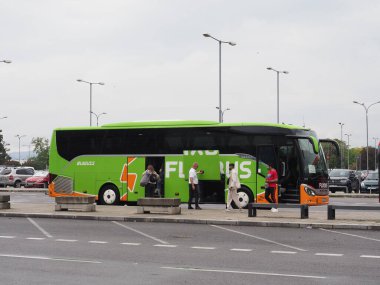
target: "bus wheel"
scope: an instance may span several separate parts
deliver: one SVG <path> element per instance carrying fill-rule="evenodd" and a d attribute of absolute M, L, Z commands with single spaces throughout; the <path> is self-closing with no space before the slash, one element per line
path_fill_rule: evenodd
<path fill-rule="evenodd" d="M 254 202 L 253 195 L 251 190 L 243 186 L 239 189 L 238 190 L 238 197 L 240 204 L 241 207 L 247 209 L 249 203 Z M 232 203 L 232 207 L 236 209 L 237 207 L 233 201 Z"/>
<path fill-rule="evenodd" d="M 99 193 L 99 204 L 104 205 L 118 205 L 120 202 L 120 196 L 118 188 L 114 185 L 113 185 L 107 184 L 109 185 L 104 185 L 101 189 Z"/>

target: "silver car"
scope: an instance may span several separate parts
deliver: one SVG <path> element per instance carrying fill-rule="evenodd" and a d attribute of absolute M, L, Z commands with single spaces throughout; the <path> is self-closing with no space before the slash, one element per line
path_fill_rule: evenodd
<path fill-rule="evenodd" d="M 34 175 L 35 171 L 33 167 L 17 167 L 15 168 L 7 168 L 3 169 L 0 173 L 0 186 L 6 187 L 8 186 L 12 186 L 16 188 L 20 188 L 22 186 L 26 184 L 25 180 L 30 177 Z"/>

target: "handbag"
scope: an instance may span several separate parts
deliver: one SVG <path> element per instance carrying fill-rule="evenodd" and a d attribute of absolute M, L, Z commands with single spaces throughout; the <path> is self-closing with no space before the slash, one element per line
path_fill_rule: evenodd
<path fill-rule="evenodd" d="M 140 185 L 141 187 L 145 187 L 148 183 L 150 178 L 150 176 L 148 172 L 145 172 L 142 177 L 140 181 Z"/>

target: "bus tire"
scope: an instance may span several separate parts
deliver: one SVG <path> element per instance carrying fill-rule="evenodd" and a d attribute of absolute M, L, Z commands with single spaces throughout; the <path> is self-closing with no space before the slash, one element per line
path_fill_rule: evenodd
<path fill-rule="evenodd" d="M 101 205 L 119 205 L 120 203 L 120 194 L 118 189 L 115 185 L 111 184 L 107 184 L 103 186 L 102 187 L 99 192 L 98 199 L 98 203 Z"/>
<path fill-rule="evenodd" d="M 244 209 L 248 209 L 248 204 L 254 202 L 254 197 L 252 191 L 248 188 L 244 186 L 243 186 L 236 192 L 238 192 L 238 196 L 240 204 Z M 234 202 L 232 200 L 231 206 L 235 209 L 237 209 L 238 208 Z"/>

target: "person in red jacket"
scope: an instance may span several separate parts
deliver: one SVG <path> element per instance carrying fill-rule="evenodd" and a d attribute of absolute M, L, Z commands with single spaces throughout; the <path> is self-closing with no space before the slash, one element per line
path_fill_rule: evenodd
<path fill-rule="evenodd" d="M 272 165 L 269 165 L 268 172 L 266 179 L 265 195 L 265 199 L 270 203 L 271 203 L 275 204 L 276 202 L 275 193 L 278 180 L 278 175 L 276 169 L 273 168 Z M 272 208 L 271 211 L 274 212 L 278 212 L 278 209 L 274 208 Z"/>

